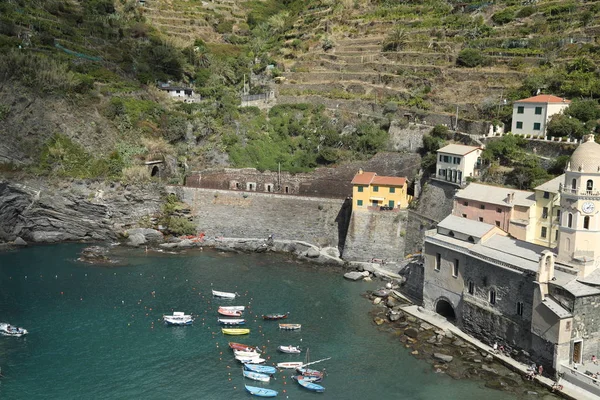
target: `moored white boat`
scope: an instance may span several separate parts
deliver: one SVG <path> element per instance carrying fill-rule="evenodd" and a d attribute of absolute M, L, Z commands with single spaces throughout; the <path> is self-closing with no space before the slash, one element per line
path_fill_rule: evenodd
<path fill-rule="evenodd" d="M 20 337 L 27 334 L 28 332 L 26 329 L 14 326 L 7 323 L 0 323 L 0 333 L 3 335 L 7 336 Z"/>
<path fill-rule="evenodd" d="M 280 352 L 292 354 L 297 354 L 301 353 L 301 348 L 298 346 L 292 346 L 290 345 L 288 346 L 281 345 L 277 348 Z"/>
<path fill-rule="evenodd" d="M 305 364 L 301 361 L 297 361 L 299 362 L 285 362 L 277 363 L 277 367 L 279 368 L 290 369 L 294 369 L 302 367 Z"/>
<path fill-rule="evenodd" d="M 212 293 L 214 297 L 229 299 L 235 299 L 238 294 L 237 293 L 227 292 L 212 290 Z"/>
<path fill-rule="evenodd" d="M 257 381 L 264 382 L 269 382 L 270 380 L 270 375 L 252 371 L 246 370 L 244 370 L 243 373 L 244 377 Z"/>
<path fill-rule="evenodd" d="M 191 315 L 187 315 L 183 312 L 173 312 L 173 315 L 163 315 L 163 319 L 166 324 L 171 325 L 190 325 L 193 323 L 193 319 Z"/>
<path fill-rule="evenodd" d="M 233 352 L 235 356 L 246 357 L 260 357 L 260 353 L 252 351 L 234 350 L 233 351 Z"/>
<path fill-rule="evenodd" d="M 280 322 L 279 327 L 280 329 L 285 330 L 297 330 L 301 329 L 301 324 L 281 324 Z"/>
<path fill-rule="evenodd" d="M 245 323 L 245 319 L 235 318 L 218 318 L 218 322 L 223 325 L 232 325 L 230 326 L 239 325 L 244 325 Z"/>
<path fill-rule="evenodd" d="M 235 356 L 235 359 L 245 364 L 245 363 L 254 364 L 260 364 L 266 362 L 266 359 L 265 359 L 258 357 L 249 357 Z"/>
<path fill-rule="evenodd" d="M 242 313 L 245 309 L 245 306 L 220 306 L 219 308 L 224 310 L 235 311 L 242 311 Z"/>

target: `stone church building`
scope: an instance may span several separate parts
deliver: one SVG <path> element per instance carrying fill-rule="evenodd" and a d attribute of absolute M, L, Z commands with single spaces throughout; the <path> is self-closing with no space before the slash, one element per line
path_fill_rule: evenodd
<path fill-rule="evenodd" d="M 552 249 L 512 238 L 496 226 L 452 215 L 440 222 L 436 229 L 427 232 L 424 245 L 423 300 L 424 306 L 451 319 L 463 330 L 491 344 L 495 342 L 509 349 L 527 352 L 533 360 L 554 371 L 572 371 L 591 360 L 593 355 L 600 357 L 600 149 L 591 134 L 573 153 L 560 186 L 559 235 L 556 248 Z"/>

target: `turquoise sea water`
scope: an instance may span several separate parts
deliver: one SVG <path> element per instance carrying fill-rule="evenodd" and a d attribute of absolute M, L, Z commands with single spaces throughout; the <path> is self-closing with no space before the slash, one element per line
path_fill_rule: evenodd
<path fill-rule="evenodd" d="M 376 330 L 368 314 L 372 306 L 360 294 L 379 285 L 375 282 L 350 282 L 343 279 L 340 271 L 323 271 L 318 267 L 297 263 L 281 256 L 224 254 L 213 251 L 168 255 L 133 249 L 119 249 L 125 265 L 117 267 L 92 266 L 75 261 L 83 245 L 65 244 L 30 248 L 0 254 L 0 320 L 27 328 L 31 333 L 23 338 L 0 337 L 0 364 L 4 377 L 0 381 L 0 399 L 249 399 L 243 383 L 279 390 L 279 398 L 300 399 L 323 397 L 334 399 L 508 399 L 507 394 L 483 388 L 479 382 L 453 380 L 445 375 L 432 373 L 431 365 L 413 358 L 397 340 Z M 333 357 L 317 366 L 327 369 L 324 395 L 308 392 L 291 379 L 291 370 L 283 370 L 268 385 L 246 380 L 227 345 L 228 340 L 264 346 L 270 363 L 284 361 L 302 361 L 304 356 L 279 354 L 276 345 L 289 344 L 310 348 L 311 360 Z M 216 311 L 218 304 L 251 306 L 245 315 L 252 333 L 246 336 L 225 336 L 221 334 Z M 194 325 L 185 327 L 166 327 L 160 316 L 174 310 L 198 315 Z M 290 316 L 285 322 L 302 324 L 301 332 L 280 332 L 277 321 L 262 321 L 260 314 L 290 311 Z M 242 296 L 234 302 L 214 300 L 210 294 L 211 284 L 215 290 L 236 291 Z"/>

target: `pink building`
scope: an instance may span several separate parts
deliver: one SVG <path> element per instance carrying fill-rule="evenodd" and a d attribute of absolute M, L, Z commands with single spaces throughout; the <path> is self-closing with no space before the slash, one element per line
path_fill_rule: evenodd
<path fill-rule="evenodd" d="M 494 225 L 518 239 L 527 241 L 533 233 L 535 222 L 535 193 L 502 187 L 471 183 L 464 189 L 457 191 L 454 198 L 453 215 Z"/>

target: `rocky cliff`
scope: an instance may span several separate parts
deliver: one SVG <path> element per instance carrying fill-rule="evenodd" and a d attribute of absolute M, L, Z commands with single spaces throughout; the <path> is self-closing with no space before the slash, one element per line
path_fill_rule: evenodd
<path fill-rule="evenodd" d="M 160 208 L 160 198 L 163 190 L 161 185 L 149 185 L 142 187 L 123 186 L 117 183 L 104 183 L 76 181 L 58 184 L 41 181 L 30 181 L 19 183 L 0 180 L 0 242 L 11 241 L 18 237 L 34 242 L 46 242 L 92 240 L 112 240 L 116 238 L 116 232 L 134 225 L 143 217 L 157 213 Z"/>

